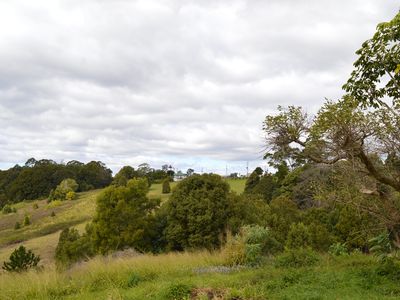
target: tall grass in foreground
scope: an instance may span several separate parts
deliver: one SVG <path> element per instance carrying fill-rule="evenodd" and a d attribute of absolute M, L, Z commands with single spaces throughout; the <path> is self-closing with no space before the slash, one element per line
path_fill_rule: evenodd
<path fill-rule="evenodd" d="M 173 276 L 185 276 L 192 272 L 193 268 L 222 264 L 223 258 L 218 254 L 212 254 L 208 252 L 185 253 L 172 253 L 160 255 L 140 255 L 129 258 L 96 257 L 88 262 L 79 264 L 64 272 L 57 272 L 54 268 L 50 268 L 40 271 L 31 271 L 26 273 L 16 274 L 0 274 L 0 299 L 56 299 L 76 295 L 96 292 L 117 290 L 123 288 L 128 288 L 134 276 L 143 280 L 156 278 L 160 280 L 169 278 L 173 273 Z"/>

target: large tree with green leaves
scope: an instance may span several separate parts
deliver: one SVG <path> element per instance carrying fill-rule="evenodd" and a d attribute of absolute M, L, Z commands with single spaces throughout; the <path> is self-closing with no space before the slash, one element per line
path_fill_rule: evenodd
<path fill-rule="evenodd" d="M 153 211 L 159 204 L 159 200 L 151 200 L 147 198 L 148 186 L 147 179 L 143 178 L 139 179 L 133 179 L 129 180 L 126 186 L 111 186 L 107 188 L 101 193 L 97 199 L 97 203 L 96 214 L 90 229 L 94 250 L 103 254 L 122 249 L 126 247 L 132 247 L 140 251 L 150 250 L 151 246 L 150 233 L 154 217 Z"/>
<path fill-rule="evenodd" d="M 174 189 L 168 204 L 168 224 L 166 230 L 166 236 L 169 248 L 173 250 L 179 250 L 199 248 L 206 248 L 211 249 L 220 246 L 222 236 L 227 227 L 232 208 L 229 190 L 229 186 L 220 176 L 212 174 L 205 174 L 201 175 L 193 175 L 181 181 Z"/>

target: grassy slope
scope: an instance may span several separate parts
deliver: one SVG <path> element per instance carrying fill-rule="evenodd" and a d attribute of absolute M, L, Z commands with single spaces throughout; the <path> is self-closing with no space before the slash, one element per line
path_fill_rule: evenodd
<path fill-rule="evenodd" d="M 212 254 L 204 253 L 167 254 L 156 256 L 145 255 L 129 258 L 108 260 L 104 258 L 97 258 L 85 264 L 79 265 L 65 273 L 58 273 L 53 270 L 13 275 L 7 274 L 2 276 L 0 281 L 1 299 L 160 299 L 174 299 L 173 293 L 182 290 L 203 295 L 190 299 L 210 299 L 205 296 L 206 292 L 218 294 L 222 297 L 214 299 L 399 299 L 400 291 L 397 280 L 378 275 L 376 271 L 377 263 L 372 257 L 359 254 L 336 258 L 321 256 L 318 266 L 297 269 L 285 268 L 276 268 L 272 259 L 267 260 L 262 267 L 253 269 L 242 268 L 228 272 L 220 267 L 210 267 L 222 265 L 223 257 L 218 253 Z"/>
<path fill-rule="evenodd" d="M 18 213 L 14 214 L 4 215 L 0 213 L 0 263 L 8 258 L 12 251 L 21 244 L 32 250 L 41 257 L 43 265 L 50 265 L 54 263 L 54 252 L 57 244 L 60 231 L 67 227 L 74 226 L 81 230 L 83 230 L 87 222 L 92 218 L 95 211 L 95 199 L 101 190 L 97 190 L 78 194 L 78 199 L 73 201 L 65 201 L 56 206 L 52 204 L 48 205 L 45 200 L 41 200 L 28 202 L 22 202 L 15 205 Z M 163 201 L 167 200 L 171 194 L 162 194 L 162 184 L 153 184 L 150 189 L 148 196 L 152 198 L 159 198 Z M 240 193 L 244 190 L 244 180 L 227 180 L 233 191 Z M 22 224 L 24 217 L 27 213 L 30 217 L 32 224 L 17 230 L 14 229 L 15 222 L 18 221 Z M 173 189 L 177 183 L 173 182 L 170 187 Z M 34 203 L 39 205 L 38 209 L 33 208 Z M 57 216 L 50 217 L 53 210 Z"/>

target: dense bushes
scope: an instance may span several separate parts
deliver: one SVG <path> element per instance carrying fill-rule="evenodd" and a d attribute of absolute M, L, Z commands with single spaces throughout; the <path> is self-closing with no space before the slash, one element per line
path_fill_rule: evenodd
<path fill-rule="evenodd" d="M 51 191 L 48 198 L 49 201 L 58 200 L 73 200 L 76 196 L 75 192 L 76 192 L 78 188 L 78 184 L 77 183 L 74 179 L 68 178 L 62 181 L 56 188 L 56 189 Z"/>

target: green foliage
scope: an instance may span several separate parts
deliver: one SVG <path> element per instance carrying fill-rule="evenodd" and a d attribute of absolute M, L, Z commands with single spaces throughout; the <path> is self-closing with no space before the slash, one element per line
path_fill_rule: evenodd
<path fill-rule="evenodd" d="M 23 226 L 27 226 L 31 224 L 31 221 L 29 215 L 25 215 L 23 223 Z"/>
<path fill-rule="evenodd" d="M 32 207 L 34 208 L 32 209 L 38 209 L 39 207 L 37 203 L 34 203 Z"/>
<path fill-rule="evenodd" d="M 72 200 L 76 199 L 76 193 L 73 191 L 68 191 L 65 196 L 65 200 Z"/>
<path fill-rule="evenodd" d="M 252 190 L 256 187 L 260 180 L 264 172 L 263 171 L 260 167 L 257 167 L 250 175 L 247 180 L 245 186 L 245 192 L 247 193 L 252 192 Z"/>
<path fill-rule="evenodd" d="M 151 249 L 151 236 L 150 232 L 154 222 L 154 216 L 153 211 L 159 204 L 159 200 L 149 200 L 146 196 L 148 189 L 148 183 L 146 179 L 133 179 L 129 180 L 126 186 L 111 186 L 107 188 L 98 196 L 97 201 L 96 215 L 93 220 L 91 237 L 95 251 L 103 254 L 128 247 L 133 247 L 140 251 L 145 251 Z"/>
<path fill-rule="evenodd" d="M 81 236 L 77 230 L 72 228 L 66 228 L 61 232 L 55 253 L 55 257 L 58 267 L 66 267 L 74 263 L 87 258 L 93 256 L 94 254 L 89 237 L 86 235 Z"/>
<path fill-rule="evenodd" d="M 192 288 L 190 285 L 183 283 L 174 283 L 167 287 L 165 294 L 164 299 L 179 300 L 184 300 L 189 299 L 190 293 Z"/>
<path fill-rule="evenodd" d="M 286 242 L 285 246 L 289 249 L 296 249 L 309 247 L 311 244 L 311 236 L 307 226 L 300 222 L 301 223 L 292 224 L 288 233 Z"/>
<path fill-rule="evenodd" d="M 12 206 L 11 206 L 8 204 L 7 204 L 3 207 L 2 212 L 4 214 L 9 214 L 13 212 Z"/>
<path fill-rule="evenodd" d="M 162 183 L 162 192 L 163 194 L 167 194 L 171 192 L 170 182 L 170 178 L 165 178 Z"/>
<path fill-rule="evenodd" d="M 55 217 L 56 215 L 54 211 L 52 211 L 51 216 L 51 217 Z"/>
<path fill-rule="evenodd" d="M 132 288 L 138 285 L 143 279 L 140 275 L 134 272 L 130 274 L 127 281 L 127 287 Z"/>
<path fill-rule="evenodd" d="M 166 230 L 166 236 L 169 248 L 173 250 L 178 250 L 198 248 L 205 248 L 212 249 L 221 245 L 221 238 L 226 228 L 231 210 L 231 203 L 229 191 L 229 186 L 220 176 L 211 174 L 204 174 L 202 175 L 193 175 L 179 182 L 173 191 L 168 204 L 168 224 Z"/>
<path fill-rule="evenodd" d="M 283 253 L 277 256 L 274 264 L 278 267 L 290 267 L 294 268 L 307 267 L 313 266 L 319 262 L 319 258 L 317 254 L 311 250 L 306 248 L 301 248 L 297 249 L 293 249 L 287 250 Z"/>
<path fill-rule="evenodd" d="M 355 68 L 346 84 L 344 85 L 344 89 L 348 92 L 363 105 L 376 107 L 380 105 L 384 102 L 385 97 L 391 98 L 397 106 L 400 98 L 399 83 L 399 63 L 400 49 L 399 45 L 400 37 L 400 12 L 389 22 L 379 24 L 376 32 L 372 38 L 364 42 L 361 48 L 355 53 L 359 56 L 354 65 Z"/>
<path fill-rule="evenodd" d="M 390 240 L 389 235 L 388 233 L 383 233 L 370 239 L 369 241 L 370 247 L 371 245 L 370 251 L 375 255 L 377 256 L 379 260 L 383 260 L 387 259 L 393 250 L 392 244 Z"/>
<path fill-rule="evenodd" d="M 17 221 L 14 226 L 14 229 L 17 230 L 21 228 L 21 226 L 20 222 Z"/>
<path fill-rule="evenodd" d="M 60 201 L 67 200 L 73 200 L 76 196 L 75 192 L 76 192 L 78 188 L 78 184 L 74 179 L 68 178 L 62 181 L 56 188 L 56 189 L 51 191 L 48 198 L 50 201 L 57 200 L 62 200 Z"/>
<path fill-rule="evenodd" d="M 333 243 L 329 248 L 329 252 L 331 255 L 338 256 L 342 256 L 350 254 L 345 244 L 341 243 Z"/>
<path fill-rule="evenodd" d="M 4 262 L 2 268 L 7 271 L 12 272 L 20 272 L 28 270 L 28 269 L 36 267 L 40 260 L 40 257 L 35 255 L 31 250 L 27 251 L 25 247 L 21 245 L 20 247 L 14 250 L 10 257 L 8 262 Z"/>
<path fill-rule="evenodd" d="M 273 254 L 282 250 L 282 246 L 273 238 L 269 229 L 258 225 L 249 225 L 243 227 L 237 236 L 228 235 L 226 244 L 223 249 L 226 264 L 233 266 L 238 265 L 244 265 L 255 266 L 260 264 L 263 256 L 269 254 Z"/>

